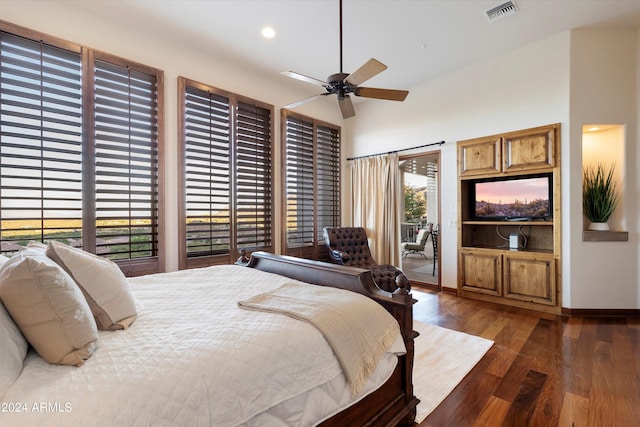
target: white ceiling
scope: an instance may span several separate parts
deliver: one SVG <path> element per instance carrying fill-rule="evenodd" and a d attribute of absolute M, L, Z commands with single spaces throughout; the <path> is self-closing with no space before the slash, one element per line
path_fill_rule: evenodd
<path fill-rule="evenodd" d="M 570 29 L 586 27 L 640 27 L 640 0 L 514 0 L 519 10 L 515 15 L 494 23 L 488 23 L 483 11 L 501 4 L 503 0 L 343 0 L 343 22 L 344 72 L 351 73 L 372 56 L 390 67 L 362 86 L 405 89 L 453 70 Z M 291 70 L 322 80 L 339 71 L 339 0 L 92 0 L 79 3 L 85 8 L 109 20 L 142 27 L 148 31 L 180 39 L 185 43 L 200 45 L 203 50 L 221 59 L 252 67 L 275 78 L 289 79 L 292 85 L 312 86 L 278 74 L 282 71 Z M 268 40 L 261 37 L 261 29 L 267 24 L 276 30 L 275 38 Z"/>

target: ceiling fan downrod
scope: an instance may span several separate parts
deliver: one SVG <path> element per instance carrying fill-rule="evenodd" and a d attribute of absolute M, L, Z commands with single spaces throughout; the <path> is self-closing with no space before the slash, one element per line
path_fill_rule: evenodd
<path fill-rule="evenodd" d="M 343 71 L 343 45 L 342 24 L 342 0 L 339 0 L 339 31 L 340 53 L 340 72 L 342 75 Z"/>

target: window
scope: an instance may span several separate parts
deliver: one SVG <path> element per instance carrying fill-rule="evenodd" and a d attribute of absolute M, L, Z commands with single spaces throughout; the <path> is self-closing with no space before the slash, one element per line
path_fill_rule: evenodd
<path fill-rule="evenodd" d="M 282 118 L 285 128 L 283 135 L 283 160 L 286 177 L 283 181 L 285 222 L 283 226 L 285 231 L 284 246 L 288 255 L 314 259 L 327 259 L 325 245 L 322 233 L 323 228 L 329 226 L 338 226 L 340 222 L 340 131 L 339 127 L 283 110 Z"/>
<path fill-rule="evenodd" d="M 180 269 L 215 264 L 227 264 L 236 260 L 240 249 L 257 250 L 272 250 L 273 227 L 272 220 L 272 106 L 183 78 L 179 78 L 179 88 L 182 97 L 179 123 L 183 157 L 181 177 L 184 181 L 182 186 L 184 207 L 181 211 L 181 238 Z"/>
<path fill-rule="evenodd" d="M 93 143 L 94 167 L 90 170 L 96 174 L 88 181 L 95 184 L 95 208 L 86 210 L 89 215 L 95 214 L 95 220 L 90 220 L 95 226 L 95 253 L 114 260 L 127 260 L 128 269 L 137 269 L 136 260 L 148 261 L 157 256 L 159 243 L 158 204 L 158 76 L 153 71 L 126 63 L 116 63 L 96 58 L 94 65 L 94 134 Z"/>
<path fill-rule="evenodd" d="M 34 32 L 8 25 L 0 26 L 0 225 L 2 253 L 12 253 L 31 240 L 42 242 L 58 240 L 116 261 L 129 274 L 159 271 L 158 178 L 160 127 L 158 121 L 161 106 L 162 72 Z M 12 32 L 2 31 L 7 26 Z"/>
<path fill-rule="evenodd" d="M 73 245 L 81 244 L 82 228 L 82 60 L 80 52 L 61 49 L 47 44 L 0 32 L 0 172 L 2 253 L 13 253 L 30 240 L 42 241 L 55 237 Z"/>

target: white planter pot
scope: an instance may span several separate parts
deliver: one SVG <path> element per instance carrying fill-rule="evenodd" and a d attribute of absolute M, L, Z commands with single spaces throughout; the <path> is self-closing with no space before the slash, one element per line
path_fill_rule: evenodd
<path fill-rule="evenodd" d="M 608 231 L 609 229 L 608 223 L 604 222 L 592 222 L 589 226 L 589 230 L 596 231 Z"/>

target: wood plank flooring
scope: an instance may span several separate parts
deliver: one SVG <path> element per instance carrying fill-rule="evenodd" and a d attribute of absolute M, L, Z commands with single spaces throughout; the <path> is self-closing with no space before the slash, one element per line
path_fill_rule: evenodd
<path fill-rule="evenodd" d="M 493 340 L 495 344 L 450 395 L 420 424 L 413 424 L 420 427 L 498 427 L 550 426 L 571 427 L 640 427 L 640 317 L 564 317 L 478 301 L 414 286 L 412 293 L 419 302 L 414 307 L 414 319 Z"/>

